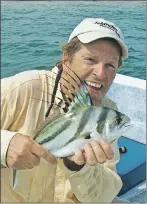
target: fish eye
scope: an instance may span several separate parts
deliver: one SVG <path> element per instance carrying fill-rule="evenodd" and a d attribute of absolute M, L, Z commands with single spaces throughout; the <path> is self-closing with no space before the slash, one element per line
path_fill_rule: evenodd
<path fill-rule="evenodd" d="M 115 121 L 115 124 L 119 125 L 122 120 L 121 118 L 117 118 Z"/>
<path fill-rule="evenodd" d="M 91 139 L 90 135 L 88 135 L 83 139 Z"/>

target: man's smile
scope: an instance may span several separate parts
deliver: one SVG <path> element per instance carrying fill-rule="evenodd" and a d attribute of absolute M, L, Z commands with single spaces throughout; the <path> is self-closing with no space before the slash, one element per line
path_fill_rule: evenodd
<path fill-rule="evenodd" d="M 101 84 L 88 81 L 87 81 L 85 82 L 88 88 L 98 91 L 99 90 L 104 86 Z"/>

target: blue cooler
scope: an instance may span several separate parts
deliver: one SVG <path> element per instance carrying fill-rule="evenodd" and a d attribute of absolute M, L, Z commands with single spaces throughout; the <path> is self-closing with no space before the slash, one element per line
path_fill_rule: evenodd
<path fill-rule="evenodd" d="M 122 180 L 123 184 L 122 188 L 118 195 L 119 196 L 125 193 L 134 187 L 139 184 L 146 179 L 146 145 L 142 143 L 136 141 L 123 136 L 119 138 L 118 142 L 118 146 L 120 147 L 124 147 L 126 148 L 126 152 L 124 153 L 120 153 L 120 160 L 116 167 L 117 169 L 117 171 Z"/>

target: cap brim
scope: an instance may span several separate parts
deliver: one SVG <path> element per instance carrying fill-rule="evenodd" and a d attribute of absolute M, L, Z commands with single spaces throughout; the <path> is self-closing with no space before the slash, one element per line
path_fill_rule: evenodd
<path fill-rule="evenodd" d="M 122 53 L 124 58 L 127 59 L 128 57 L 128 51 L 127 46 L 119 39 L 121 38 L 118 38 L 114 35 L 107 33 L 106 34 L 104 33 L 102 34 L 98 32 L 86 32 L 88 33 L 84 33 L 77 36 L 80 41 L 84 44 L 89 43 L 95 40 L 103 38 L 111 38 L 116 40 L 120 45 L 122 49 Z"/>

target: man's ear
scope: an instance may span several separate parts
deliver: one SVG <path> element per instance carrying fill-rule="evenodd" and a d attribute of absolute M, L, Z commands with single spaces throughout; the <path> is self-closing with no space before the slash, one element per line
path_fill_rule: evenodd
<path fill-rule="evenodd" d="M 68 62 L 68 56 L 67 52 L 64 52 L 62 58 L 62 62 L 63 64 L 67 64 Z"/>

